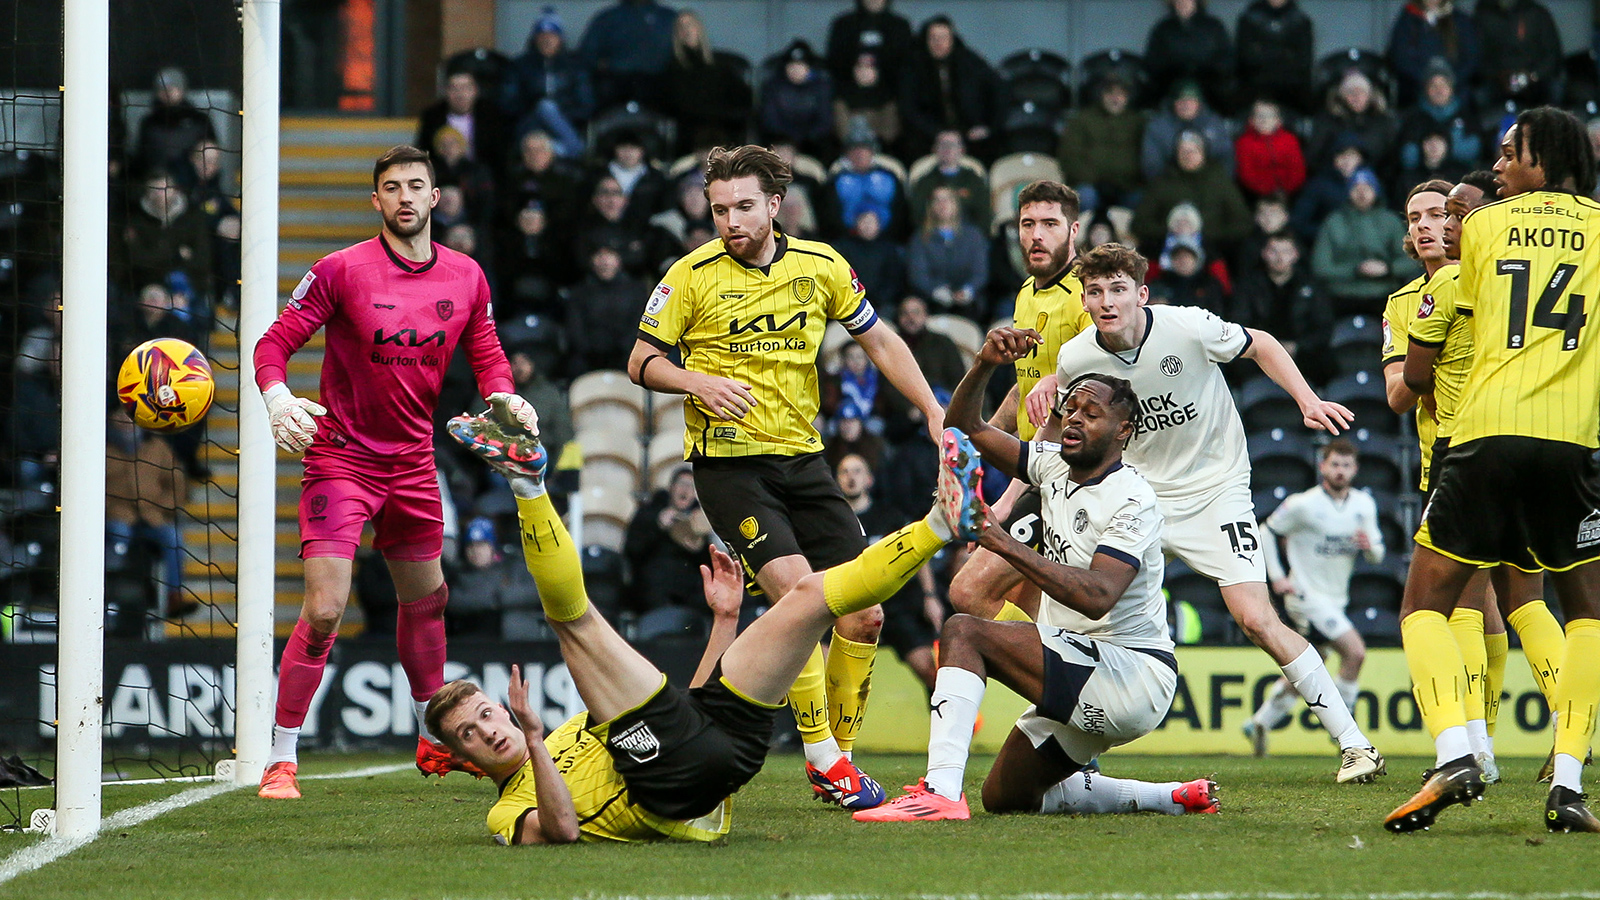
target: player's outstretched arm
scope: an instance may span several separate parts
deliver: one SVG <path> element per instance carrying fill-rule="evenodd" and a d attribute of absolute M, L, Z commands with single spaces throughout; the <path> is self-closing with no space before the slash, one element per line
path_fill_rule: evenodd
<path fill-rule="evenodd" d="M 529 705 L 526 685 L 521 676 L 520 667 L 514 664 L 511 670 L 508 705 L 527 741 L 532 764 L 538 805 L 523 821 L 517 835 L 517 844 L 564 844 L 578 841 L 581 834 L 570 791 L 560 775 L 543 741 L 544 734 L 542 722 Z"/>
<path fill-rule="evenodd" d="M 994 370 L 1001 365 L 1010 364 L 1028 353 L 1041 339 L 1036 331 L 1002 327 L 990 332 L 972 365 L 956 389 L 944 416 L 943 427 L 959 429 L 967 434 L 986 462 L 1013 478 L 1017 478 L 1021 444 L 1018 438 L 987 423 L 981 417 L 981 402 L 984 390 Z"/>
<path fill-rule="evenodd" d="M 1271 334 L 1255 329 L 1246 329 L 1252 340 L 1243 355 L 1256 361 L 1265 374 L 1286 391 L 1299 405 L 1306 427 L 1336 435 L 1348 427 L 1353 420 L 1353 413 L 1342 405 L 1321 399 L 1306 381 L 1291 356 Z"/>
<path fill-rule="evenodd" d="M 940 406 L 915 359 L 901 337 L 884 323 L 880 321 L 854 337 L 874 364 L 897 390 L 923 413 L 930 437 L 937 446 L 942 438 L 944 411 Z"/>
<path fill-rule="evenodd" d="M 633 382 L 649 390 L 665 393 L 693 394 L 710 413 L 724 420 L 742 419 L 757 403 L 748 385 L 731 379 L 689 371 L 676 365 L 656 346 L 641 338 L 637 340 L 628 362 L 628 375 Z"/>
<path fill-rule="evenodd" d="M 689 686 L 698 688 L 708 680 L 718 661 L 737 635 L 739 614 L 742 602 L 744 582 L 740 565 L 713 543 L 709 548 L 711 564 L 699 566 L 706 603 L 713 613 L 713 623 L 707 646 Z"/>
<path fill-rule="evenodd" d="M 1138 571 L 1134 567 L 1105 553 L 1095 553 L 1088 570 L 1052 562 L 1015 539 L 1000 525 L 990 525 L 979 538 L 979 545 L 1001 556 L 1050 597 L 1089 618 L 1098 619 L 1106 615 L 1131 584 Z"/>

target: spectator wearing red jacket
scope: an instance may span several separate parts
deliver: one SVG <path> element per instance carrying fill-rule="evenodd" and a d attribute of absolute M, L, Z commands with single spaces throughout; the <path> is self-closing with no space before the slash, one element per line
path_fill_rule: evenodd
<path fill-rule="evenodd" d="M 1280 110 L 1276 103 L 1262 99 L 1253 104 L 1247 126 L 1235 141 L 1235 156 L 1238 181 L 1251 199 L 1277 194 L 1293 195 L 1302 187 L 1306 179 L 1305 159 L 1298 138 L 1284 127 Z"/>

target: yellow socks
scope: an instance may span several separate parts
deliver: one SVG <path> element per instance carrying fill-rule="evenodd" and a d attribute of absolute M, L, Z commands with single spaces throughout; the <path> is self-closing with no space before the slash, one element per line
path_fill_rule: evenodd
<path fill-rule="evenodd" d="M 823 574 L 824 599 L 829 610 L 836 616 L 842 616 L 871 607 L 890 597 L 947 543 L 932 531 L 925 521 L 919 520 L 881 539 L 861 553 L 856 559 L 828 569 Z"/>
<path fill-rule="evenodd" d="M 1579 761 L 1583 760 L 1589 750 L 1595 723 L 1596 707 L 1600 700 L 1600 619 L 1574 619 L 1566 625 L 1566 654 L 1555 689 L 1555 709 L 1559 714 L 1554 753 L 1568 755 Z"/>
<path fill-rule="evenodd" d="M 1507 624 L 1518 632 L 1526 658 L 1538 686 L 1552 711 L 1556 708 L 1555 694 L 1557 677 L 1566 649 L 1566 637 L 1544 601 L 1536 600 L 1520 607 L 1507 616 Z"/>
<path fill-rule="evenodd" d="M 802 741 L 807 744 L 818 743 L 831 737 L 823 655 L 820 644 L 813 648 L 813 652 L 788 693 L 787 700 L 793 710 Z"/>
<path fill-rule="evenodd" d="M 995 617 L 995 621 L 1017 621 L 1032 622 L 1033 620 L 1019 607 L 1009 601 L 1004 601 L 1000 611 Z"/>
<path fill-rule="evenodd" d="M 1422 610 L 1411 613 L 1401 623 L 1402 641 L 1418 707 L 1431 735 L 1436 738 L 1446 729 L 1456 727 L 1465 730 L 1466 720 L 1463 698 L 1465 690 L 1466 672 L 1459 648 L 1444 615 L 1435 611 Z"/>
<path fill-rule="evenodd" d="M 826 663 L 826 676 L 829 718 L 827 723 L 842 752 L 849 753 L 861 726 L 871 685 L 871 676 L 877 647 L 876 643 L 858 642 L 842 637 L 836 629 L 832 637 Z"/>
<path fill-rule="evenodd" d="M 1448 618 L 1448 626 L 1456 641 L 1467 675 L 1463 697 L 1465 716 L 1468 721 L 1484 719 L 1485 697 L 1483 687 L 1487 662 L 1484 640 L 1484 616 L 1480 610 L 1457 607 Z"/>
<path fill-rule="evenodd" d="M 541 493 L 538 497 L 516 499 L 521 527 L 521 541 L 527 568 L 534 578 L 546 618 L 555 622 L 570 622 L 580 617 L 588 607 L 579 554 L 547 494 Z"/>
<path fill-rule="evenodd" d="M 1486 666 L 1483 686 L 1484 702 L 1484 716 L 1488 736 L 1494 735 L 1504 682 L 1506 663 L 1509 646 L 1508 637 L 1505 631 L 1497 634 L 1485 634 Z"/>

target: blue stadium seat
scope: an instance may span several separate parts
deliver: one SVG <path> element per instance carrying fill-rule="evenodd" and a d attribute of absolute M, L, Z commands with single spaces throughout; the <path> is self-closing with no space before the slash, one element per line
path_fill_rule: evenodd
<path fill-rule="evenodd" d="M 1253 491 L 1269 490 L 1280 487 L 1292 492 L 1303 490 L 1317 483 L 1313 448 L 1309 438 L 1300 431 L 1280 428 L 1248 435 L 1247 444 L 1252 470 L 1251 487 Z"/>
<path fill-rule="evenodd" d="M 1356 425 L 1375 432 L 1396 435 L 1400 433 L 1400 417 L 1393 412 L 1388 404 L 1385 385 L 1381 374 L 1365 370 L 1361 370 L 1335 379 L 1328 384 L 1322 394 L 1324 399 L 1342 404 L 1354 413 Z"/>

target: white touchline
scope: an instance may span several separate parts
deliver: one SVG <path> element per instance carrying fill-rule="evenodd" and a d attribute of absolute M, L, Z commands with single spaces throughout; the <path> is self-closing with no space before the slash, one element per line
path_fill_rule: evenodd
<path fill-rule="evenodd" d="M 245 786 L 231 783 L 216 783 L 192 788 L 162 799 L 120 811 L 104 818 L 99 833 L 134 827 L 163 814 L 183 808 Z M 95 837 L 68 839 L 49 837 L 34 845 L 23 849 L 0 861 L 0 885 L 49 864 L 90 843 Z M 367 767 L 343 772 L 305 776 L 302 780 L 323 780 L 358 778 L 390 773 L 410 768 L 410 763 Z"/>

